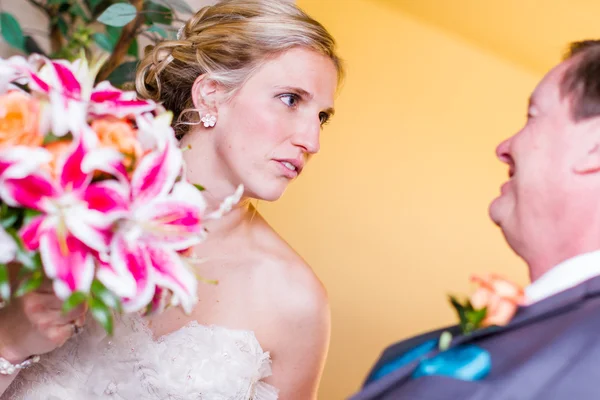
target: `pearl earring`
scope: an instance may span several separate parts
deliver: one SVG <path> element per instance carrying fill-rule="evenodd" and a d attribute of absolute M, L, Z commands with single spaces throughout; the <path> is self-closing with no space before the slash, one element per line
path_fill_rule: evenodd
<path fill-rule="evenodd" d="M 203 126 L 207 128 L 210 127 L 214 127 L 216 123 L 217 119 L 216 116 L 214 116 L 210 114 L 207 114 L 202 117 L 201 118 L 201 122 L 205 125 Z"/>

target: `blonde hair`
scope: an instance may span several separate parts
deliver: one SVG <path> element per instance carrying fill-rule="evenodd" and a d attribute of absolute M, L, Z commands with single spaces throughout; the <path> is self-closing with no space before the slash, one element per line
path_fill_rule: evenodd
<path fill-rule="evenodd" d="M 138 67 L 136 75 L 136 89 L 140 97 L 155 100 L 174 113 L 174 128 L 178 138 L 186 133 L 190 124 L 198 123 L 198 110 L 194 110 L 191 95 L 192 87 L 198 76 L 203 75 L 221 86 L 230 94 L 240 87 L 264 61 L 294 47 L 307 48 L 329 57 L 333 62 L 338 72 L 338 82 L 342 81 L 344 72 L 342 62 L 336 53 L 336 43 L 328 31 L 289 0 L 223 0 L 215 5 L 204 7 L 191 18 L 180 31 L 180 39 L 160 42 L 155 46 L 148 46 L 144 57 Z"/>

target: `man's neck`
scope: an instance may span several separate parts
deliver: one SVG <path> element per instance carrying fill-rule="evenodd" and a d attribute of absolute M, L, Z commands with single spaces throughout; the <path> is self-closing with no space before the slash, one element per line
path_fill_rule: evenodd
<path fill-rule="evenodd" d="M 600 246 L 596 245 L 597 246 L 580 246 L 572 248 L 570 251 L 566 251 L 542 254 L 530 260 L 526 260 L 528 265 L 530 279 L 532 283 L 560 264 L 564 263 L 566 261 L 578 256 L 600 250 Z"/>

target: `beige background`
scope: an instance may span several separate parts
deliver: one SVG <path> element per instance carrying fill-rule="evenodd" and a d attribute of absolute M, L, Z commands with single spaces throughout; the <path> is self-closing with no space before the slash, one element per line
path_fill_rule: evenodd
<path fill-rule="evenodd" d="M 524 265 L 507 247 L 498 229 L 489 222 L 486 208 L 507 175 L 507 169 L 494 158 L 495 144 L 519 129 L 524 120 L 527 96 L 548 67 L 558 61 L 566 42 L 595 34 L 599 6 L 587 0 L 557 0 L 550 3 L 536 0 L 509 0 L 482 2 L 474 0 L 301 0 L 297 2 L 333 32 L 348 67 L 348 78 L 336 105 L 337 115 L 323 133 L 322 152 L 282 199 L 275 204 L 259 203 L 259 208 L 276 229 L 306 258 L 329 289 L 334 331 L 320 399 L 342 399 L 357 389 L 381 350 L 396 340 L 455 321 L 445 295 L 470 291 L 469 274 L 496 271 L 525 285 L 527 281 Z M 15 12 L 26 28 L 45 26 L 40 15 L 22 0 L 1 0 L 3 9 Z M 0 53 L 7 55 L 6 45 L 0 43 Z M 190 0 L 197 7 L 202 2 Z"/>

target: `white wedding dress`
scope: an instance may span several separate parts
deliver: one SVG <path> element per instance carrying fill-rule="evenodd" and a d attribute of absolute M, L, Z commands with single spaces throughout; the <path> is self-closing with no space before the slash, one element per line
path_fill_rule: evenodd
<path fill-rule="evenodd" d="M 271 374 L 270 358 L 269 353 L 263 351 L 254 334 L 249 331 L 232 330 L 216 326 L 208 327 L 193 323 L 156 340 L 142 318 L 136 315 L 128 315 L 115 320 L 115 333 L 109 338 L 98 325 L 90 323 L 82 333 L 55 351 L 42 357 L 40 363 L 22 371 L 4 394 L 0 396 L 0 400 L 208 400 L 277 400 L 277 389 L 261 381 Z"/>

